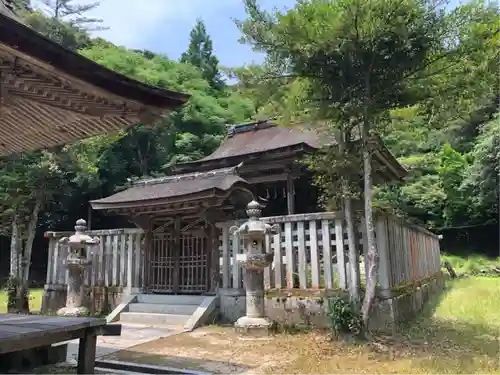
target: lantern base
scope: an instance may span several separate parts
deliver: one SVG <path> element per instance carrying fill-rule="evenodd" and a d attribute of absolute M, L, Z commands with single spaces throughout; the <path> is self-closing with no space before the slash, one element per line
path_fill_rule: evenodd
<path fill-rule="evenodd" d="M 234 325 L 236 331 L 240 334 L 255 337 L 263 337 L 268 336 L 271 334 L 273 323 L 269 318 L 265 317 L 256 318 L 252 317 L 243 316 L 238 319 Z"/>
<path fill-rule="evenodd" d="M 85 307 L 82 306 L 78 307 L 64 307 L 58 310 L 57 313 L 58 316 L 74 317 L 78 317 L 89 316 L 91 312 Z"/>

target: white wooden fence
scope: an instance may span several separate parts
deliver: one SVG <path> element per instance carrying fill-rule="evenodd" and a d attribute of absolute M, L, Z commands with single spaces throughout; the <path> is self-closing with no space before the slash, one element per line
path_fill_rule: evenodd
<path fill-rule="evenodd" d="M 261 219 L 270 224 L 280 224 L 281 234 L 266 236 L 267 250 L 274 253 L 274 263 L 264 270 L 265 288 L 280 289 L 331 289 L 338 288 L 347 290 L 350 279 L 348 263 L 348 243 L 347 232 L 341 214 L 333 212 L 269 217 Z M 389 289 L 395 286 L 425 278 L 440 271 L 440 253 L 438 236 L 420 227 L 409 225 L 400 219 L 387 215 L 379 214 L 376 218 L 376 240 L 380 257 L 379 285 L 383 289 Z M 234 260 L 243 250 L 241 239 L 229 234 L 229 227 L 241 222 L 220 223 L 222 231 L 220 239 L 221 247 L 220 267 L 222 275 L 222 288 L 243 289 L 243 271 L 240 262 Z M 355 239 L 361 252 L 365 243 L 361 227 Z"/>
<path fill-rule="evenodd" d="M 270 224 L 280 224 L 281 230 L 280 234 L 267 236 L 266 240 L 267 248 L 274 253 L 274 262 L 264 273 L 265 287 L 281 289 L 332 289 L 336 288 L 347 289 L 350 279 L 347 255 L 347 236 L 342 217 L 338 212 L 319 213 L 270 217 L 261 219 Z M 440 271 L 440 251 L 438 237 L 425 229 L 407 224 L 400 219 L 386 215 L 376 215 L 376 239 L 380 256 L 379 284 L 382 289 L 386 289 L 433 275 Z M 91 230 L 88 235 L 100 237 L 100 244 L 92 249 L 90 257 L 92 264 L 87 270 L 85 284 L 89 287 L 101 287 L 140 288 L 144 287 L 144 233 L 141 229 Z M 229 227 L 239 223 L 232 222 L 218 224 L 221 229 L 220 244 L 220 263 L 221 277 L 220 288 L 235 289 L 243 288 L 243 271 L 240 262 L 233 260 L 244 251 L 240 239 L 229 234 Z M 50 238 L 46 290 L 59 289 L 67 284 L 68 276 L 65 262 L 67 255 L 67 247 L 58 243 L 59 239 L 64 236 L 71 236 L 71 232 L 47 232 L 46 236 Z M 360 251 L 363 247 L 363 233 L 358 233 L 357 241 Z"/>
<path fill-rule="evenodd" d="M 91 248 L 88 258 L 93 261 L 86 271 L 85 286 L 90 287 L 123 287 L 138 288 L 142 286 L 143 278 L 143 246 L 144 232 L 140 229 L 117 229 L 115 230 L 97 230 L 87 232 L 90 236 L 99 238 L 100 244 Z M 49 244 L 46 289 L 56 288 L 62 285 L 67 285 L 68 273 L 65 263 L 68 253 L 68 247 L 58 242 L 63 237 L 72 235 L 72 232 L 46 232 L 45 236 L 50 238 Z"/>

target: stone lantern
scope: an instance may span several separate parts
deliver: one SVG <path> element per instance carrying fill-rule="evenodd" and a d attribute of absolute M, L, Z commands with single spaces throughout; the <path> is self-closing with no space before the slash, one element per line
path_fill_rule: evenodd
<path fill-rule="evenodd" d="M 263 270 L 271 264 L 273 260 L 273 253 L 266 253 L 265 244 L 265 239 L 266 235 L 279 233 L 279 225 L 269 225 L 261 221 L 261 210 L 262 206 L 256 201 L 252 201 L 247 206 L 246 212 L 250 219 L 239 227 L 234 226 L 229 229 L 231 234 L 240 236 L 243 240 L 245 252 L 241 260 L 243 266 L 246 270 L 245 282 L 246 288 L 246 316 L 240 317 L 235 324 L 235 328 L 239 331 L 245 333 L 256 333 L 267 334 L 272 323 L 264 314 L 264 289 Z"/>
<path fill-rule="evenodd" d="M 91 261 L 87 257 L 88 248 L 100 244 L 99 238 L 96 237 L 92 238 L 86 234 L 86 221 L 80 218 L 76 223 L 75 230 L 75 234 L 69 237 L 64 237 L 60 239 L 59 243 L 66 245 L 70 249 L 66 261 L 66 266 L 69 270 L 69 274 L 67 292 L 66 306 L 58 310 L 57 314 L 63 316 L 85 316 L 89 314 L 89 310 L 84 305 L 85 294 L 84 285 L 84 273 L 86 268 L 91 265 Z"/>

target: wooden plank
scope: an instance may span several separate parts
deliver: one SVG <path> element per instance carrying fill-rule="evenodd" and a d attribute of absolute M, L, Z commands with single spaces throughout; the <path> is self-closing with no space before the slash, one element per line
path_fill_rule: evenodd
<path fill-rule="evenodd" d="M 146 244 L 143 245 L 143 240 L 146 241 L 146 236 L 144 236 L 140 233 L 135 233 L 137 234 L 133 234 L 133 240 L 134 244 L 132 248 L 133 253 L 134 265 L 134 270 L 133 285 L 138 288 L 147 285 L 142 285 L 146 283 L 146 277 L 142 274 L 145 272 L 144 265 L 146 260 L 146 256 L 147 251 Z"/>
<path fill-rule="evenodd" d="M 282 266 L 283 258 L 281 248 L 281 234 L 279 233 L 273 236 L 273 245 L 272 243 L 274 254 L 274 268 L 275 288 L 279 289 L 283 287 L 283 264 Z"/>
<path fill-rule="evenodd" d="M 53 266 L 52 271 L 51 283 L 54 284 L 58 284 L 59 282 L 58 271 L 60 273 L 59 268 L 61 265 L 60 260 L 61 256 L 60 251 L 60 245 L 57 238 L 54 238 L 55 243 L 54 250 Z"/>
<path fill-rule="evenodd" d="M 237 261 L 237 256 L 240 252 L 240 239 L 238 235 L 232 235 L 232 270 L 233 268 L 232 277 L 233 275 L 232 282 L 232 288 L 237 289 L 241 288 L 241 273 L 240 262 Z"/>
<path fill-rule="evenodd" d="M 101 236 L 100 241 L 98 253 L 98 285 L 102 287 L 103 286 L 105 286 L 105 242 L 105 238 Z"/>
<path fill-rule="evenodd" d="M 118 241 L 119 237 L 118 235 L 113 235 L 111 240 L 112 244 L 112 285 L 114 286 L 118 286 L 119 264 L 119 245 Z"/>
<path fill-rule="evenodd" d="M 335 219 L 335 240 L 336 246 L 337 266 L 337 270 L 339 278 L 339 288 L 344 289 L 342 290 L 347 290 L 346 265 L 345 259 L 344 242 L 343 233 L 344 235 L 343 224 L 343 219 Z"/>
<path fill-rule="evenodd" d="M 385 291 L 391 288 L 390 261 L 389 247 L 388 240 L 388 234 L 387 221 L 386 217 L 379 217 L 375 223 L 376 233 L 376 240 L 378 252 L 380 257 L 379 264 L 378 281 L 381 287 Z"/>
<path fill-rule="evenodd" d="M 308 277 L 307 271 L 308 271 L 306 254 L 305 241 L 305 233 L 304 222 L 300 221 L 301 222 L 297 222 L 297 227 L 298 249 L 298 264 L 299 284 L 301 289 L 307 289 Z"/>
<path fill-rule="evenodd" d="M 324 273 L 325 283 L 325 288 L 329 289 L 333 288 L 332 260 L 331 238 L 330 235 L 329 220 L 322 220 L 321 223 L 322 236 L 323 256 Z"/>
<path fill-rule="evenodd" d="M 287 202 L 287 206 L 288 214 L 292 216 L 295 212 L 295 187 L 292 175 L 288 173 L 287 175 L 286 184 Z"/>
<path fill-rule="evenodd" d="M 120 248 L 119 252 L 120 256 L 119 277 L 118 285 L 123 286 L 125 286 L 127 281 L 127 272 L 126 274 L 128 261 L 127 258 L 127 235 L 120 235 L 119 238 L 119 244 Z"/>
<path fill-rule="evenodd" d="M 295 263 L 294 254 L 292 240 L 292 223 L 288 222 L 284 224 L 285 234 L 285 244 L 286 266 L 286 282 L 287 288 L 292 289 L 294 286 L 294 261 Z"/>
<path fill-rule="evenodd" d="M 263 275 L 264 279 L 264 289 L 270 289 L 272 286 L 272 277 L 271 279 L 272 273 L 272 264 L 270 265 L 264 269 Z M 265 245 L 264 251 L 267 253 L 271 253 L 272 250 L 271 245 L 271 235 L 266 235 L 265 238 L 264 247 Z"/>
<path fill-rule="evenodd" d="M 134 267 L 133 266 L 134 244 L 134 235 L 130 234 L 126 234 L 127 252 L 127 287 L 130 288 L 134 287 L 133 280 L 133 271 Z"/>
<path fill-rule="evenodd" d="M 222 230 L 221 240 L 222 254 L 222 262 L 223 284 L 224 289 L 230 288 L 230 263 L 231 259 L 230 255 L 229 246 L 230 239 L 229 228 L 226 224 L 221 228 Z"/>
<path fill-rule="evenodd" d="M 94 374 L 95 361 L 96 357 L 96 346 L 97 338 L 95 334 L 90 334 L 87 332 L 84 337 L 80 338 L 79 343 L 78 353 L 78 357 L 77 374 Z"/>
<path fill-rule="evenodd" d="M 111 235 L 110 237 L 109 235 L 105 237 L 104 266 L 104 272 L 105 286 L 108 287 L 112 285 L 112 242 Z"/>
<path fill-rule="evenodd" d="M 318 248 L 317 229 L 316 221 L 314 220 L 309 222 L 309 232 L 310 242 L 309 240 L 311 263 L 311 281 L 313 289 L 320 289 L 320 269 Z"/>
<path fill-rule="evenodd" d="M 48 255 L 47 273 L 46 280 L 46 284 L 53 284 L 54 282 L 52 281 L 54 264 L 57 260 L 55 257 L 56 240 L 54 238 L 50 238 L 49 240 Z"/>

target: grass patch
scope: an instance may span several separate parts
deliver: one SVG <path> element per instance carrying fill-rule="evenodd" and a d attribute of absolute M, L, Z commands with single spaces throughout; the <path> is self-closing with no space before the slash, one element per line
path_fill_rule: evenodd
<path fill-rule="evenodd" d="M 442 262 L 447 261 L 451 264 L 457 274 L 462 275 L 467 275 L 496 274 L 491 271 L 493 267 L 500 267 L 500 257 L 495 259 L 488 258 L 480 255 L 474 254 L 467 256 L 447 255 L 445 254 L 441 256 Z"/>
<path fill-rule="evenodd" d="M 439 296 L 417 320 L 410 323 L 394 336 L 375 335 L 375 341 L 368 343 L 348 343 L 330 340 L 328 333 L 318 332 L 288 334 L 279 334 L 268 340 L 243 340 L 230 328 L 212 326 L 146 343 L 109 355 L 112 359 L 202 370 L 214 373 L 239 373 L 243 372 L 262 373 L 349 373 L 353 374 L 366 373 L 391 374 L 411 373 L 416 374 L 437 373 L 460 374 L 483 373 L 500 374 L 500 278 L 472 277 L 451 281 L 446 292 Z"/>
<path fill-rule="evenodd" d="M 43 296 L 43 288 L 37 289 L 30 289 L 30 312 L 39 312 L 41 309 L 42 300 Z M 0 313 L 7 313 L 7 303 L 8 301 L 7 294 L 4 290 L 0 290 Z"/>

